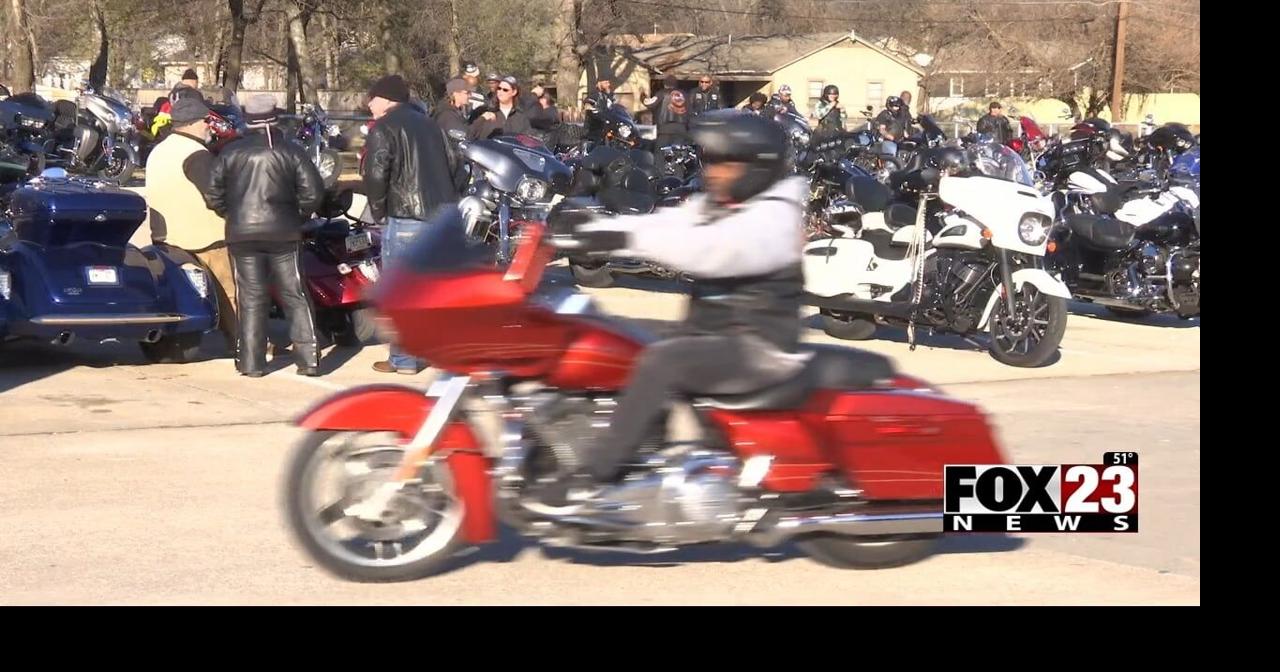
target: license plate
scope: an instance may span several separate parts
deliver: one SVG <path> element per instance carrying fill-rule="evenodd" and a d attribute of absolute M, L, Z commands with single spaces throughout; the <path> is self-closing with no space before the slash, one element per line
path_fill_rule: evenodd
<path fill-rule="evenodd" d="M 114 267 L 87 267 L 87 275 L 89 284 L 100 285 L 114 285 L 119 283 L 117 269 Z"/>
<path fill-rule="evenodd" d="M 347 237 L 345 241 L 346 248 L 348 252 L 355 252 L 364 250 L 370 248 L 372 244 L 370 232 L 361 232 Z"/>

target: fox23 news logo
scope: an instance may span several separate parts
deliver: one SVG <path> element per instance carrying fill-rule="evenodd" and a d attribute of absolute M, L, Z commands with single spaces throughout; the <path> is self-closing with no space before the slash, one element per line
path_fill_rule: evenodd
<path fill-rule="evenodd" d="M 1103 455 L 1102 465 L 946 465 L 944 471 L 944 530 L 949 533 L 992 532 L 1117 533 L 1138 531 L 1138 454 L 1133 452 L 1108 452 Z"/>

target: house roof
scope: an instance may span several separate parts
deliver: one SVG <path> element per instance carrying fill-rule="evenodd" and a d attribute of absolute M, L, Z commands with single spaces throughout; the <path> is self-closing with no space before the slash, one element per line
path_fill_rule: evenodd
<path fill-rule="evenodd" d="M 626 50 L 628 56 L 659 74 L 671 74 L 687 77 L 709 72 L 726 79 L 768 78 L 776 71 L 850 38 L 919 74 L 924 74 L 918 66 L 876 44 L 853 33 L 831 32 L 788 36 L 699 36 L 684 34 L 644 36 L 627 36 L 614 43 Z"/>

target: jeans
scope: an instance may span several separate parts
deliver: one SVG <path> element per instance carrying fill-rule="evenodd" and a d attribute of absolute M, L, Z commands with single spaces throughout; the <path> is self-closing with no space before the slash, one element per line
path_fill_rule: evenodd
<path fill-rule="evenodd" d="M 395 265 L 399 258 L 405 254 L 414 240 L 427 227 L 427 221 L 389 217 L 383 233 L 381 248 L 382 273 L 387 274 Z M 392 366 L 399 370 L 407 369 L 422 370 L 428 365 L 425 361 L 405 353 L 392 342 L 388 359 Z"/>

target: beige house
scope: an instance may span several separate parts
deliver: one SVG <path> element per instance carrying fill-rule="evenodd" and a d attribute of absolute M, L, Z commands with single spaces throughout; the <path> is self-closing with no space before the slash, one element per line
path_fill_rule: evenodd
<path fill-rule="evenodd" d="M 662 87 L 662 79 L 670 73 L 679 77 L 681 89 L 692 89 L 702 74 L 711 73 L 716 80 L 726 106 L 744 106 L 751 94 L 758 91 L 770 95 L 785 83 L 791 87 L 798 109 L 811 116 L 825 86 L 833 83 L 841 89 L 841 99 L 851 112 L 850 124 L 858 124 L 861 118 L 855 111 L 870 105 L 879 112 L 888 96 L 909 90 L 918 101 L 923 70 L 903 57 L 853 33 L 821 33 L 786 37 L 659 35 L 620 38 L 600 50 L 580 80 L 578 101 L 594 88 L 599 79 L 611 79 L 619 102 L 638 114 L 643 110 L 642 99 Z"/>

